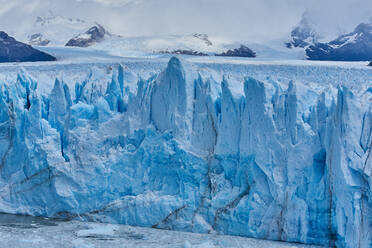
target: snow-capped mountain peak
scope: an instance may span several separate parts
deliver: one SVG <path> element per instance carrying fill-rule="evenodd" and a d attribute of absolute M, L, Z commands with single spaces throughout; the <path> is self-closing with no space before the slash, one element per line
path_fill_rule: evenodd
<path fill-rule="evenodd" d="M 342 47 L 343 46 L 350 43 L 362 42 L 364 40 L 368 41 L 371 40 L 372 42 L 372 23 L 360 23 L 354 30 L 354 31 L 340 36 L 336 39 L 330 42 L 330 45 L 334 48 Z"/>
<path fill-rule="evenodd" d="M 97 24 L 88 29 L 87 31 L 69 40 L 66 44 L 66 46 L 68 46 L 87 47 L 104 40 L 106 36 L 110 36 L 112 35 L 108 33 L 104 27 L 97 23 Z"/>
<path fill-rule="evenodd" d="M 38 16 L 35 21 L 32 27 L 29 31 L 26 37 L 27 42 L 32 45 L 43 46 L 50 45 L 54 46 L 65 45 L 68 40 L 80 34 L 89 28 L 95 25 L 95 23 L 90 23 L 78 18 L 70 18 L 58 15 L 55 15 L 51 10 L 44 16 Z"/>
<path fill-rule="evenodd" d="M 309 47 L 306 51 L 307 55 L 310 59 L 323 60 L 334 60 L 357 61 L 366 61 L 372 59 L 372 23 L 361 23 L 355 28 L 353 32 L 342 35 L 328 43 L 318 43 L 314 45 Z"/>
<path fill-rule="evenodd" d="M 316 43 L 321 37 L 320 36 L 317 32 L 316 29 L 315 24 L 314 24 L 310 21 L 307 13 L 304 13 L 301 20 L 300 21 L 294 28 L 291 32 L 291 36 L 290 41 L 285 45 L 289 48 L 298 47 L 304 48 Z"/>

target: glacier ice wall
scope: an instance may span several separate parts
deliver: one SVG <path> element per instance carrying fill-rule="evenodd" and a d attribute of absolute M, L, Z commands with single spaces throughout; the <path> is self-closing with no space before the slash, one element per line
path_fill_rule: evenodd
<path fill-rule="evenodd" d="M 45 216 L 75 218 L 205 233 L 212 232 L 268 239 L 344 247 L 372 247 L 372 88 L 366 88 L 356 92 L 344 86 L 319 88 L 293 81 L 286 83 L 268 77 L 264 80 L 246 77 L 240 81 L 227 75 L 219 78 L 204 70 L 197 71 L 188 63 L 173 57 L 163 71 L 150 74 L 145 79 L 122 66 L 114 67 L 111 81 L 93 80 L 92 73 L 83 80 L 67 84 L 58 76 L 49 92 L 24 70 L 20 71 L 16 80 L 4 80 L 0 84 L 0 211 Z"/>

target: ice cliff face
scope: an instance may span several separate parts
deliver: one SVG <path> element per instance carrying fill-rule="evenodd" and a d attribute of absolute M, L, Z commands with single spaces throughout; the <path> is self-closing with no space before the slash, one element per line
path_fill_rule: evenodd
<path fill-rule="evenodd" d="M 58 78 L 49 92 L 26 72 L 22 70 L 15 81 L 3 79 L 0 85 L 0 211 L 59 217 L 73 217 L 142 226 L 198 232 L 211 232 L 342 247 L 370 247 L 372 243 L 372 157 L 371 153 L 372 101 L 372 88 L 323 87 L 294 82 L 284 83 L 269 77 L 260 81 L 247 76 L 242 82 L 228 75 L 220 78 L 207 68 L 195 70 L 195 66 L 172 57 L 166 68 L 143 79 L 125 66 L 113 67 L 112 80 L 107 83 L 95 80 L 91 74 L 84 80 L 72 84 Z"/>

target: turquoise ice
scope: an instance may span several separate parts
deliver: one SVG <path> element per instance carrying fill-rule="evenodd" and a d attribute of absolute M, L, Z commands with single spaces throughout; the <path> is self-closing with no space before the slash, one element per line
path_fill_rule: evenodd
<path fill-rule="evenodd" d="M 307 67 L 200 63 L 171 58 L 167 64 L 160 61 L 155 67 L 150 63 L 132 61 L 118 65 L 82 65 L 78 68 L 66 69 L 63 65 L 47 66 L 43 69 L 30 67 L 18 72 L 0 69 L 0 211 L 41 216 L 66 217 L 159 228 L 206 233 L 221 233 L 267 239 L 344 247 L 370 247 L 372 243 L 372 133 L 372 109 L 371 72 L 367 69 L 338 68 L 315 66 Z M 70 75 L 85 74 L 78 79 Z M 348 80 L 348 84 L 339 81 Z"/>

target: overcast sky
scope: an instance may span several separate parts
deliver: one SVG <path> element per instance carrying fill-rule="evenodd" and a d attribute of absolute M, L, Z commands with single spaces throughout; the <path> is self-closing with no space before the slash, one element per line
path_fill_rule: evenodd
<path fill-rule="evenodd" d="M 56 14 L 68 17 L 84 19 L 88 21 L 96 21 L 107 27 L 111 32 L 126 36 L 172 34 L 206 33 L 213 36 L 229 37 L 233 39 L 244 39 L 252 41 L 272 40 L 284 37 L 299 20 L 304 12 L 308 11 L 311 18 L 317 25 L 322 34 L 333 34 L 350 31 L 359 23 L 370 19 L 372 15 L 372 0 L 0 0 L 0 29 L 15 35 L 26 30 L 28 26 L 32 24 L 38 15 L 46 15 L 47 11 L 51 10 Z"/>

